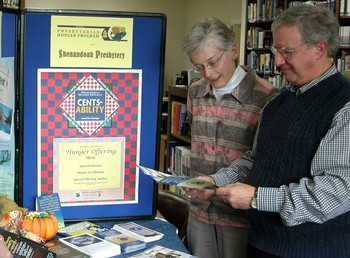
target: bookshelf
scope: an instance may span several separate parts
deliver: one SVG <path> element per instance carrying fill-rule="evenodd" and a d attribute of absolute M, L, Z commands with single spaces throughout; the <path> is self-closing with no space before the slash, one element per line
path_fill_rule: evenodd
<path fill-rule="evenodd" d="M 336 58 L 337 62 L 336 63 L 339 71 L 343 73 L 346 77 L 350 78 L 350 66 L 349 68 L 350 62 L 350 0 L 337 0 L 336 3 L 335 14 L 338 18 L 339 23 L 340 27 L 339 31 L 340 47 Z"/>
<path fill-rule="evenodd" d="M 274 85 L 275 87 L 280 88 L 282 83 L 280 70 L 274 66 L 274 60 L 273 55 L 270 50 L 272 43 L 272 38 L 271 23 L 278 15 L 286 9 L 288 0 L 246 0 L 246 12 L 244 24 L 245 24 L 245 33 L 244 64 L 245 64 L 253 68 L 259 76 L 264 78 Z"/>
<path fill-rule="evenodd" d="M 184 130 L 183 121 L 185 120 L 187 96 L 188 90 L 188 86 L 169 86 L 168 93 L 168 114 L 167 129 L 166 152 L 167 150 L 166 159 L 166 168 L 168 173 L 175 173 L 174 168 L 174 157 L 177 146 L 190 146 L 191 142 L 189 131 L 189 126 L 188 130 Z M 177 114 L 178 118 L 176 119 L 174 116 L 177 112 L 174 110 L 175 104 L 181 105 L 180 110 L 183 114 Z M 177 129 L 173 128 L 177 125 Z M 176 122 L 174 121 L 179 120 Z"/>
<path fill-rule="evenodd" d="M 272 44 L 271 25 L 272 22 L 278 15 L 289 7 L 307 1 L 275 0 L 247 0 L 244 7 L 246 11 L 242 18 L 243 31 L 245 32 L 244 39 L 245 44 L 243 49 L 244 63 L 256 70 L 257 74 L 272 83 L 275 87 L 279 88 L 283 87 L 282 75 L 278 68 L 274 66 L 274 57 L 270 49 Z M 338 69 L 341 69 L 341 65 L 344 65 L 344 53 L 350 53 L 350 0 L 327 0 L 323 1 L 311 1 L 315 4 L 332 10 L 338 19 L 340 27 L 346 27 L 349 31 L 347 43 L 343 43 L 340 47 L 339 51 L 335 59 Z"/>

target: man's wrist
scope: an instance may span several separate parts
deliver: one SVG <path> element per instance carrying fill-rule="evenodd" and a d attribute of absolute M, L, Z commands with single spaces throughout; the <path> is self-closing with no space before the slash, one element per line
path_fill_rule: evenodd
<path fill-rule="evenodd" d="M 257 209 L 257 197 L 258 189 L 256 186 L 254 193 L 254 194 L 250 202 L 250 207 L 253 209 Z"/>

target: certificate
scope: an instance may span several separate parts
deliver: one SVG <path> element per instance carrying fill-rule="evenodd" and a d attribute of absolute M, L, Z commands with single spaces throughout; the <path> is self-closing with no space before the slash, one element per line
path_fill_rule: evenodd
<path fill-rule="evenodd" d="M 54 138 L 54 173 L 53 182 L 54 192 L 59 192 L 62 205 L 75 203 L 75 205 L 83 202 L 85 206 L 87 202 L 115 201 L 123 198 L 123 187 L 125 152 L 125 137 L 106 137 L 101 142 L 101 138 L 77 138 L 73 139 L 67 138 Z"/>

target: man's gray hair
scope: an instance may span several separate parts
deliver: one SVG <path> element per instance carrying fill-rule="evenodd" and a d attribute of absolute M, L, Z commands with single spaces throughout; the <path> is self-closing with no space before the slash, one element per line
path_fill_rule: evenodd
<path fill-rule="evenodd" d="M 331 11 L 324 8 L 315 6 L 308 4 L 301 4 L 294 7 L 289 8 L 279 15 L 273 22 L 270 29 L 274 30 L 281 26 L 296 25 L 298 28 L 301 35 L 306 43 L 316 43 L 322 40 L 326 40 L 328 43 L 328 57 L 334 57 L 339 49 L 339 25 L 338 21 L 335 16 Z"/>

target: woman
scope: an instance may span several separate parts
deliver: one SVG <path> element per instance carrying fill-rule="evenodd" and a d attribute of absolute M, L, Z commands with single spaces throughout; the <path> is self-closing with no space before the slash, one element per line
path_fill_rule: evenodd
<path fill-rule="evenodd" d="M 187 101 L 188 118 L 191 125 L 191 148 L 192 152 L 190 173 L 192 177 L 207 176 L 216 173 L 220 168 L 227 167 L 233 160 L 238 158 L 246 151 L 251 149 L 257 127 L 259 113 L 263 106 L 272 98 L 278 94 L 278 90 L 256 75 L 255 71 L 245 66 L 238 66 L 237 61 L 239 53 L 230 29 L 222 22 L 215 18 L 209 18 L 201 21 L 190 30 L 184 38 L 182 45 L 183 52 L 187 55 L 194 66 L 194 70 L 200 74 L 202 79 L 190 85 Z M 191 198 L 188 231 L 188 243 L 191 254 L 201 257 L 233 257 L 237 258 L 246 257 L 247 241 L 249 225 L 242 211 L 235 210 L 230 206 L 218 199 L 203 200 Z"/>

